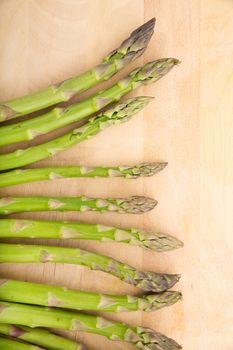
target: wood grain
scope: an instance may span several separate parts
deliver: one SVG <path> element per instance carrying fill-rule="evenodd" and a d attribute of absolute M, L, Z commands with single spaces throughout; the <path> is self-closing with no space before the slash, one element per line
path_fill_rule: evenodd
<path fill-rule="evenodd" d="M 232 260 L 233 252 L 232 235 L 233 217 L 232 213 L 233 177 L 233 124 L 232 120 L 233 104 L 233 71 L 232 54 L 233 8 L 231 0 L 94 0 L 0 0 L 0 99 L 2 100 L 28 93 L 82 72 L 100 61 L 103 56 L 118 45 L 134 28 L 153 16 L 157 18 L 156 32 L 147 51 L 143 57 L 101 87 L 108 86 L 139 64 L 159 57 L 174 56 L 182 60 L 182 64 L 162 80 L 155 85 L 140 89 L 133 95 L 148 94 L 156 97 L 155 101 L 127 124 L 108 129 L 89 141 L 72 148 L 49 160 L 43 161 L 40 165 L 77 164 L 95 165 L 106 164 L 131 164 L 142 161 L 164 160 L 169 162 L 168 168 L 154 178 L 131 181 L 122 179 L 74 180 L 60 180 L 21 185 L 1 190 L 2 195 L 17 195 L 32 194 L 110 196 L 147 195 L 157 198 L 160 204 L 153 212 L 140 216 L 112 214 L 82 213 L 50 213 L 18 214 L 13 217 L 78 220 L 123 226 L 133 226 L 150 231 L 159 230 L 176 235 L 185 242 L 185 249 L 164 254 L 158 254 L 123 245 L 105 244 L 90 242 L 64 242 L 65 246 L 76 246 L 107 254 L 142 269 L 182 273 L 182 280 L 177 288 L 182 289 L 184 296 L 183 302 L 155 313 L 138 313 L 107 314 L 109 318 L 123 320 L 131 324 L 144 325 L 158 330 L 180 341 L 186 349 L 232 350 L 233 316 L 232 287 Z M 138 290 L 100 272 L 93 272 L 77 266 L 58 264 L 3 264 L 0 270 L 1 276 L 43 282 L 63 284 L 69 287 L 113 293 L 126 293 L 139 294 Z M 99 336 L 88 336 L 81 333 L 73 336 L 96 349 L 134 349 L 129 344 L 111 342 Z M 55 131 L 52 136 L 57 135 L 62 131 Z M 83 96 L 92 94 L 95 89 Z"/>

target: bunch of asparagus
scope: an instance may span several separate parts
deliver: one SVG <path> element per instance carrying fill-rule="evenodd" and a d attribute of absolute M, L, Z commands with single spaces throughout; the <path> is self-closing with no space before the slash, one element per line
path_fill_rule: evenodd
<path fill-rule="evenodd" d="M 176 274 L 163 274 L 150 271 L 140 271 L 129 265 L 105 256 L 74 248 L 39 245 L 28 245 L 1 243 L 0 262 L 11 263 L 57 262 L 83 265 L 91 269 L 106 272 L 149 293 L 139 297 L 99 294 L 67 289 L 66 287 L 11 280 L 0 279 L 0 335 L 0 349 L 15 349 L 87 350 L 84 346 L 47 330 L 51 327 L 74 331 L 81 331 L 102 335 L 112 340 L 120 340 L 130 342 L 140 349 L 163 350 L 176 350 L 182 347 L 174 341 L 162 334 L 143 327 L 131 327 L 123 323 L 109 321 L 105 318 L 68 311 L 63 309 L 118 312 L 125 311 L 154 311 L 173 304 L 181 299 L 181 292 L 167 290 L 178 282 L 180 276 Z M 144 96 L 129 99 L 125 102 L 121 102 L 90 119 L 83 125 L 62 136 L 35 146 L 0 155 L 0 188 L 40 180 L 51 180 L 74 177 L 124 177 L 130 179 L 151 176 L 164 169 L 167 163 L 162 162 L 137 164 L 133 166 L 99 167 L 94 168 L 83 166 L 38 168 L 32 169 L 18 168 L 53 156 L 57 153 L 92 137 L 107 127 L 128 121 L 135 114 L 147 105 L 153 98 Z M 46 113 L 32 119 L 2 126 L 0 130 L 0 146 L 14 144 L 22 141 L 31 140 L 49 132 L 83 119 L 111 104 L 118 101 L 126 94 L 143 85 L 154 82 L 166 75 L 179 61 L 173 58 L 162 58 L 148 63 L 134 70 L 127 76 L 109 88 L 99 92 L 87 99 L 65 107 L 58 106 Z M 133 32 L 119 47 L 106 56 L 99 65 L 81 75 L 51 86 L 44 90 L 34 94 L 17 98 L 0 104 L 0 123 L 68 100 L 76 94 L 80 93 L 110 78 L 135 59 L 143 54 L 153 33 L 156 19 L 152 19 Z M 160 252 L 167 251 L 181 247 L 183 243 L 171 235 L 158 232 L 148 233 L 132 228 L 109 227 L 102 225 L 73 222 L 44 221 L 16 219 L 2 219 L 0 223 L 0 238 L 37 238 L 80 239 L 121 242 Z M 158 202 L 152 198 L 132 196 L 128 198 L 48 197 L 0 197 L 0 214 L 5 215 L 13 213 L 31 211 L 85 211 L 112 212 L 136 214 L 143 213 L 153 209 Z"/>

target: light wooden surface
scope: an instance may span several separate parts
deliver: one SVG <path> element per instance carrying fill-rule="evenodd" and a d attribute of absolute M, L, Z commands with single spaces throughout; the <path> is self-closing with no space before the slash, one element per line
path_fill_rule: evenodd
<path fill-rule="evenodd" d="M 60 154 L 52 159 L 40 163 L 44 165 L 71 164 L 99 165 L 104 164 L 131 164 L 142 161 L 164 160 L 169 162 L 168 168 L 154 178 L 131 181 L 122 179 L 74 180 L 60 180 L 23 185 L 1 190 L 2 195 L 21 194 L 113 196 L 148 195 L 157 198 L 160 203 L 155 210 L 142 216 L 88 213 L 43 213 L 14 215 L 23 218 L 67 219 L 141 228 L 151 231 L 158 230 L 174 234 L 185 242 L 185 249 L 170 253 L 158 254 L 123 245 L 82 242 L 64 242 L 66 246 L 84 247 L 97 252 L 105 253 L 139 268 L 170 273 L 177 272 L 182 273 L 182 280 L 177 288 L 182 289 L 184 296 L 183 302 L 167 309 L 148 314 L 136 313 L 108 314 L 109 318 L 126 321 L 130 324 L 147 326 L 158 330 L 174 338 L 183 344 L 184 349 L 194 350 L 232 350 L 233 318 L 232 297 L 233 249 L 232 238 L 233 216 L 232 198 L 233 192 L 233 117 L 233 63 L 232 59 L 233 5 L 231 0 L 30 0 L 0 0 L 0 99 L 2 100 L 31 92 L 79 73 L 98 63 L 103 56 L 118 45 L 134 28 L 153 16 L 158 19 L 155 34 L 145 55 L 105 85 L 109 85 L 134 67 L 154 58 L 169 56 L 174 56 L 182 59 L 182 64 L 157 84 L 138 90 L 134 95 L 147 94 L 156 96 L 155 101 L 143 112 L 126 124 L 106 130 L 91 140 Z M 63 284 L 69 287 L 101 292 L 138 294 L 137 290 L 104 273 L 92 272 L 85 268 L 58 264 L 2 264 L 1 276 L 43 282 Z M 89 336 L 79 333 L 76 338 L 96 349 L 134 349 L 125 343 L 113 343 L 99 336 Z"/>

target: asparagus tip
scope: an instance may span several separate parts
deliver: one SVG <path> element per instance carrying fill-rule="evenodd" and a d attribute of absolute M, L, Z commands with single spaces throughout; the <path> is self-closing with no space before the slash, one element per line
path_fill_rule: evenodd
<path fill-rule="evenodd" d="M 141 196 L 132 196 L 132 197 L 124 199 L 119 199 L 122 210 L 128 213 L 132 213 L 136 214 L 143 213 L 147 212 L 151 210 L 157 205 L 157 201 L 155 199 L 147 197 Z"/>
<path fill-rule="evenodd" d="M 173 236 L 167 234 L 159 233 L 161 232 L 152 234 L 141 232 L 140 235 L 140 243 L 141 247 L 160 252 L 168 251 L 180 248 L 184 246 L 183 242 Z"/>
<path fill-rule="evenodd" d="M 169 289 L 175 285 L 179 280 L 181 276 L 177 274 L 166 274 L 151 272 L 137 272 L 137 274 L 135 278 L 136 284 L 136 286 L 146 291 L 150 292 L 154 292 L 158 293 L 163 292 Z"/>
<path fill-rule="evenodd" d="M 138 334 L 140 335 L 140 341 L 135 344 L 139 349 L 158 350 L 177 350 L 183 348 L 176 341 L 160 333 L 147 328 L 139 327 L 137 327 Z"/>
<path fill-rule="evenodd" d="M 106 126 L 108 126 L 110 121 L 113 124 L 124 122 L 131 118 L 132 116 L 138 112 L 148 104 L 153 98 L 154 97 L 144 96 L 141 96 L 137 97 L 131 98 L 116 105 L 104 112 L 99 116 L 95 117 L 94 118 L 90 120 L 90 122 L 94 122 L 104 118 L 107 118 L 107 122 Z M 104 126 L 104 124 L 102 120 L 102 129 Z"/>
<path fill-rule="evenodd" d="M 134 51 L 137 47 L 138 51 L 138 52 L 135 51 L 136 57 L 140 56 L 145 51 L 150 40 L 153 34 L 156 20 L 154 19 L 156 18 L 153 18 L 151 19 L 139 27 L 132 32 L 130 38 L 127 40 L 132 41 L 133 41 L 133 47 L 131 47 L 131 50 L 134 49 Z"/>
<path fill-rule="evenodd" d="M 162 276 L 166 277 L 165 278 L 167 283 L 167 285 L 166 289 L 172 288 L 178 281 L 179 283 L 179 281 L 181 277 L 181 275 L 179 274 L 167 274 Z"/>
<path fill-rule="evenodd" d="M 148 311 L 154 311 L 164 307 L 170 306 L 174 304 L 182 298 L 182 294 L 180 292 L 176 291 L 166 291 L 162 293 L 160 293 L 147 295 L 142 297 L 139 302 L 139 307 L 141 310 Z"/>
<path fill-rule="evenodd" d="M 103 63 L 108 64 L 116 60 L 118 68 L 122 68 L 128 64 L 133 60 L 142 55 L 147 47 L 150 40 L 154 32 L 155 20 L 153 17 L 152 19 L 142 25 L 133 31 L 127 39 L 123 41 L 121 45 L 104 58 Z"/>
<path fill-rule="evenodd" d="M 150 177 L 156 174 L 161 171 L 166 167 L 168 163 L 166 162 L 155 162 L 151 163 L 143 163 L 136 165 L 130 169 L 132 172 L 132 176 L 131 173 L 129 177 L 135 177 L 133 178 L 142 177 Z"/>
<path fill-rule="evenodd" d="M 174 58 L 163 58 L 148 63 L 142 67 L 137 68 L 130 73 L 129 76 L 134 79 L 134 81 L 138 83 L 139 85 L 146 84 L 157 81 L 158 80 L 167 74 L 174 66 L 179 64 L 180 62 L 178 59 Z"/>

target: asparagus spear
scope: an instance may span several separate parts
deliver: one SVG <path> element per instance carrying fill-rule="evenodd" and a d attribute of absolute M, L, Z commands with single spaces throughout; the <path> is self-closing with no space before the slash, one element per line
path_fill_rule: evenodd
<path fill-rule="evenodd" d="M 104 107 L 115 101 L 118 101 L 121 97 L 140 86 L 154 82 L 161 78 L 170 71 L 173 67 L 179 63 L 178 59 L 170 58 L 164 58 L 148 63 L 144 67 L 137 68 L 128 75 L 128 76 L 111 87 L 98 93 L 91 97 L 78 103 L 76 103 L 68 107 L 58 107 L 47 113 L 41 116 L 11 125 L 1 127 L 0 132 L 0 146 L 33 139 L 39 135 L 47 133 L 82 119 L 98 111 Z"/>
<path fill-rule="evenodd" d="M 42 284 L 12 280 L 6 280 L 0 279 L 0 300 L 20 303 L 63 308 L 81 310 L 91 310 L 117 312 L 126 311 L 135 311 L 139 310 L 148 311 L 154 311 L 164 307 L 172 305 L 181 299 L 181 293 L 176 291 L 168 291 L 157 294 L 146 295 L 141 297 L 124 296 L 97 294 L 67 289 L 66 287 L 57 286 Z"/>
<path fill-rule="evenodd" d="M 44 350 L 46 349 L 29 344 L 20 342 L 15 340 L 15 339 L 0 337 L 0 349 L 3 350 Z"/>
<path fill-rule="evenodd" d="M 0 170 L 10 169 L 29 164 L 39 160 L 48 158 L 59 152 L 83 141 L 95 135 L 105 128 L 114 125 L 128 121 L 131 117 L 151 101 L 152 97 L 136 97 L 128 100 L 115 106 L 101 114 L 91 119 L 84 125 L 62 136 L 48 142 L 22 150 L 17 150 L 14 152 L 0 155 Z"/>
<path fill-rule="evenodd" d="M 73 96 L 86 90 L 109 78 L 126 66 L 132 61 L 143 54 L 150 40 L 154 30 L 155 20 L 153 17 L 152 19 L 132 32 L 129 38 L 122 42 L 119 48 L 116 49 L 104 58 L 101 64 L 86 72 L 81 75 L 50 86 L 44 90 L 30 95 L 17 98 L 13 100 L 7 101 L 0 104 L 0 122 L 21 116 L 42 109 L 60 102 L 67 101 Z"/>
<path fill-rule="evenodd" d="M 141 327 L 130 327 L 126 324 L 107 320 L 101 317 L 76 313 L 55 308 L 56 309 L 43 308 L 45 307 L 5 302 L 0 302 L 0 323 L 22 324 L 26 326 L 35 327 L 45 327 L 60 328 L 73 331 L 83 331 L 89 333 L 93 333 L 105 336 L 112 340 L 121 340 L 133 343 L 138 349 L 159 350 L 172 350 L 181 349 L 181 346 L 173 340 L 160 333 L 154 331 L 150 329 Z"/>
<path fill-rule="evenodd" d="M 0 333 L 6 335 L 34 344 L 41 346 L 46 347 L 46 349 L 55 350 L 88 350 L 85 346 L 77 343 L 69 339 L 59 336 L 41 328 L 32 328 L 24 326 L 19 325 L 17 326 L 9 324 L 0 323 Z M 16 348 L 11 348 L 9 349 L 13 350 Z"/>
<path fill-rule="evenodd" d="M 102 213 L 107 212 L 129 213 L 134 214 L 139 214 L 147 212 L 153 209 L 156 205 L 157 201 L 148 197 L 136 196 L 125 198 L 109 198 L 105 199 L 85 197 L 86 196 L 78 197 L 61 197 L 31 196 L 18 197 L 10 197 L 0 198 L 0 214 L 5 215 L 13 213 L 22 212 L 51 211 L 79 211 L 83 212 L 88 211 L 97 211 Z"/>
<path fill-rule="evenodd" d="M 172 250 L 183 246 L 183 243 L 171 235 L 165 234 L 159 232 L 155 233 L 148 233 L 132 228 L 128 228 L 124 229 L 116 227 L 111 227 L 98 224 L 92 224 L 76 222 L 56 221 L 29 220 L 11 219 L 2 219 L 0 222 L 0 238 L 47 238 L 60 239 L 97 240 L 105 242 L 110 241 L 121 242 L 139 246 L 143 248 L 147 248 L 159 252 Z"/>
<path fill-rule="evenodd" d="M 19 184 L 31 182 L 35 181 L 48 180 L 52 180 L 62 178 L 77 178 L 86 177 L 90 178 L 103 177 L 123 177 L 129 179 L 134 179 L 140 177 L 147 177 L 152 176 L 164 169 L 168 163 L 162 162 L 156 162 L 154 163 L 145 163 L 137 164 L 133 166 L 103 167 L 70 166 L 60 167 L 41 168 L 27 169 L 19 169 L 0 174 L 0 187 L 4 187 Z"/>
<path fill-rule="evenodd" d="M 134 267 L 120 262 L 109 257 L 76 248 L 70 248 L 51 246 L 36 245 L 8 244 L 2 243 L 0 251 L 0 262 L 4 263 L 30 263 L 39 262 L 44 263 L 48 262 L 72 264 L 76 264 L 85 266 L 93 270 L 97 270 L 109 273 L 117 277 L 125 282 L 133 285 L 146 291 L 157 292 L 162 292 L 170 288 L 178 282 L 180 275 L 164 274 L 153 272 L 144 272 L 136 270 Z"/>

